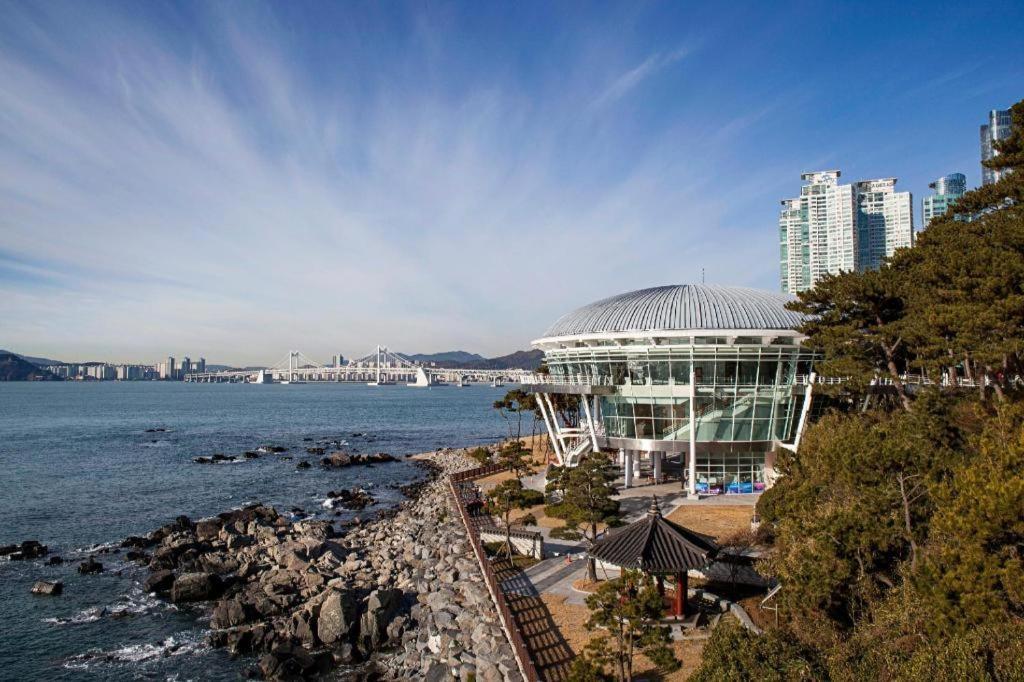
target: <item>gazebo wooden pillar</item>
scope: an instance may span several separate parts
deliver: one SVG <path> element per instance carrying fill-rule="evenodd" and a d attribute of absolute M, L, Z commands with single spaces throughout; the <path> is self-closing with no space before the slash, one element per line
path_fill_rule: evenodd
<path fill-rule="evenodd" d="M 676 584 L 676 590 L 670 616 L 681 617 L 686 616 L 687 572 L 691 569 L 705 567 L 718 552 L 718 548 L 711 537 L 693 531 L 662 517 L 655 496 L 648 512 L 644 517 L 626 527 L 595 542 L 588 553 L 594 559 L 626 569 L 637 569 L 656 578 L 659 593 L 664 597 L 664 580 L 666 576 L 674 577 Z"/>

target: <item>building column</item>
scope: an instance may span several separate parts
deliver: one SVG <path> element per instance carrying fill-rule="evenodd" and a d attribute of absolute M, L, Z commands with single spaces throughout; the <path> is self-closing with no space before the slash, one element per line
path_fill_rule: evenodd
<path fill-rule="evenodd" d="M 682 617 L 686 615 L 686 603 L 687 581 L 687 576 L 685 572 L 676 573 L 676 588 L 674 604 L 674 615 L 678 617 Z"/>
<path fill-rule="evenodd" d="M 633 450 L 626 450 L 624 457 L 624 488 L 628 489 L 628 488 L 632 487 L 633 477 Z"/>
<path fill-rule="evenodd" d="M 653 464 L 654 472 L 654 480 L 656 484 L 662 483 L 662 472 L 663 460 L 666 454 L 662 452 L 656 452 L 651 454 L 654 460 Z"/>
<path fill-rule="evenodd" d="M 643 451 L 637 450 L 633 450 L 633 475 L 634 479 L 640 479 L 641 475 L 641 466 L 643 454 Z"/>
<path fill-rule="evenodd" d="M 696 485 L 696 431 L 697 423 L 695 409 L 696 395 L 695 372 L 691 362 L 690 375 L 689 421 L 689 452 L 688 471 L 689 479 L 687 489 L 687 496 L 690 498 L 697 498 Z"/>

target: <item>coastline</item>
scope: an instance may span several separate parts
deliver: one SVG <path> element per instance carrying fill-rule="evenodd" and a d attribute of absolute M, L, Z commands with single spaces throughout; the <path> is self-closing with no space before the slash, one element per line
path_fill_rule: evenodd
<path fill-rule="evenodd" d="M 398 680 L 407 678 L 502 680 L 521 678 L 465 531 L 449 504 L 447 476 L 475 465 L 463 447 L 409 455 L 429 468 L 427 479 L 406 491 L 412 497 L 339 534 L 331 521 L 289 521 L 267 506 L 254 505 L 195 522 L 182 518 L 133 543 L 154 548 L 146 588 L 176 602 L 196 602 L 212 605 L 210 643 L 234 654 L 259 656 L 259 673 L 266 679 L 316 675 L 341 666 L 359 666 L 360 674 Z"/>

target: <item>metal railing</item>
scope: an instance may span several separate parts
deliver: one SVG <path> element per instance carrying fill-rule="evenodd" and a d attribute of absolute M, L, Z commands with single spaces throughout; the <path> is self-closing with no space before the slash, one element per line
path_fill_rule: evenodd
<path fill-rule="evenodd" d="M 492 464 L 454 474 L 449 477 L 449 492 L 469 537 L 489 591 L 498 611 L 500 622 L 514 654 L 521 673 L 527 682 L 539 682 L 540 678 L 529 652 L 522 633 L 509 607 L 492 564 L 487 557 L 480 539 L 477 527 L 471 520 L 457 488 L 457 483 L 503 471 L 506 467 Z"/>

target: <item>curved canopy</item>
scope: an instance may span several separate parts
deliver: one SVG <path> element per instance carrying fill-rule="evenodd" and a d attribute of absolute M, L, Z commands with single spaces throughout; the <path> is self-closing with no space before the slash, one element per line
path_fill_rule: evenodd
<path fill-rule="evenodd" d="M 802 314 L 785 309 L 785 304 L 795 299 L 789 295 L 748 288 L 700 284 L 684 284 L 656 287 L 622 294 L 601 300 L 578 309 L 563 316 L 544 333 L 545 338 L 612 332 L 683 330 L 793 330 L 802 323 Z"/>
<path fill-rule="evenodd" d="M 623 529 L 596 542 L 588 552 L 591 557 L 626 569 L 639 569 L 650 574 L 674 574 L 707 565 L 719 550 L 711 537 L 690 530 L 680 525 L 663 518 L 655 498 L 648 513 L 642 518 Z"/>

